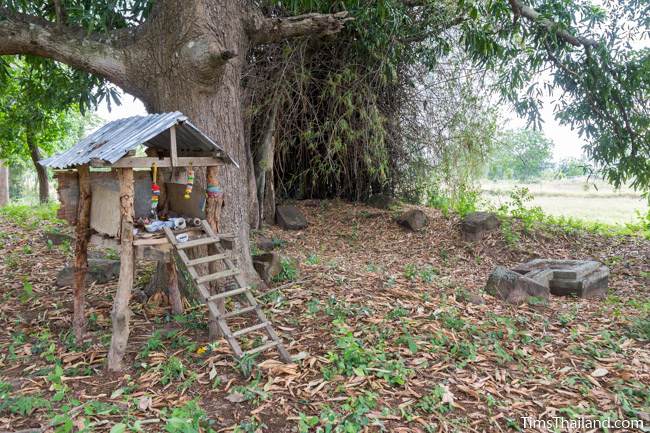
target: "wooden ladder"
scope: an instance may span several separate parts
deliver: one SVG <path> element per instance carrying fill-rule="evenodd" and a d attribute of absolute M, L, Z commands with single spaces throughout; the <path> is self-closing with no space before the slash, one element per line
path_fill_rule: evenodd
<path fill-rule="evenodd" d="M 243 276 L 233 263 L 234 258 L 232 254 L 226 250 L 221 243 L 221 239 L 233 239 L 234 235 L 222 234 L 216 234 L 206 220 L 202 220 L 200 230 L 207 236 L 180 243 L 171 229 L 166 226 L 164 229 L 166 236 L 188 271 L 206 305 L 216 319 L 218 327 L 238 359 L 244 356 L 259 353 L 273 348 L 277 349 L 283 361 L 289 363 L 291 359 L 283 344 L 251 292 L 251 288 L 247 285 Z M 243 352 L 236 338 L 260 330 L 265 330 L 271 341 Z M 248 306 L 221 314 L 216 302 L 234 296 L 239 296 L 246 300 Z M 232 332 L 226 319 L 244 315 L 251 312 L 255 313 L 257 323 Z M 229 277 L 236 283 L 226 291 L 211 295 L 208 285 L 210 282 Z M 200 276 L 196 266 L 222 260 L 225 269 L 215 273 Z M 190 259 L 187 253 L 188 250 L 200 246 L 213 246 L 216 254 Z"/>

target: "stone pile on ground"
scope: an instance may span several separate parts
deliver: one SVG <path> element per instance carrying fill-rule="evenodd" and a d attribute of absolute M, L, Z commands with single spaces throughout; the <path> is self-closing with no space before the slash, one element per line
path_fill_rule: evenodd
<path fill-rule="evenodd" d="M 509 269 L 498 265 L 489 276 L 485 289 L 487 293 L 513 304 L 518 304 L 536 299 L 544 302 L 548 300 L 550 294 L 558 296 L 575 296 L 583 298 L 591 298 L 604 297 L 607 292 L 609 273 L 609 269 L 598 261 L 536 259 Z"/>

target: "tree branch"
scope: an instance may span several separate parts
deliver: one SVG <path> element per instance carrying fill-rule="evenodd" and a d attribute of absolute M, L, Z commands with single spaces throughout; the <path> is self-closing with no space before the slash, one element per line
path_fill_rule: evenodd
<path fill-rule="evenodd" d="M 250 39 L 253 44 L 272 43 L 291 38 L 305 36 L 325 36 L 338 33 L 343 27 L 345 22 L 353 19 L 346 11 L 330 14 L 313 13 L 290 17 L 277 17 L 269 18 L 265 17 L 260 14 L 255 14 L 251 20 L 247 23 L 246 29 Z"/>
<path fill-rule="evenodd" d="M 71 66 L 103 77 L 125 89 L 131 91 L 127 78 L 125 50 L 117 48 L 112 44 L 111 36 L 103 37 L 96 35 L 89 35 L 82 29 L 60 25 L 35 17 L 23 14 L 14 13 L 0 7 L 0 55 L 28 54 L 50 58 L 67 64 Z"/>
<path fill-rule="evenodd" d="M 575 36 L 563 29 L 559 28 L 559 24 L 547 18 L 543 17 L 541 13 L 530 7 L 524 4 L 519 0 L 509 0 L 512 9 L 515 16 L 521 16 L 544 28 L 548 31 L 556 34 L 558 38 L 574 46 L 594 47 L 598 45 L 598 43 L 591 39 L 580 36 Z"/>

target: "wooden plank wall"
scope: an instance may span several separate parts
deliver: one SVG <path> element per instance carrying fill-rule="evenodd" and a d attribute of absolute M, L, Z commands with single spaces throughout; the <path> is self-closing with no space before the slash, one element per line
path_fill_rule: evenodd
<path fill-rule="evenodd" d="M 54 175 L 58 182 L 57 191 L 61 205 L 58 212 L 57 216 L 73 225 L 76 225 L 78 203 L 79 199 L 78 176 L 75 170 L 64 171 L 56 171 Z M 142 216 L 149 216 L 151 193 L 151 174 L 147 171 L 134 171 L 135 197 L 135 210 L 136 218 Z M 111 172 L 91 172 L 90 176 L 91 182 L 91 190 L 99 187 L 115 191 L 119 191 L 117 176 Z"/>

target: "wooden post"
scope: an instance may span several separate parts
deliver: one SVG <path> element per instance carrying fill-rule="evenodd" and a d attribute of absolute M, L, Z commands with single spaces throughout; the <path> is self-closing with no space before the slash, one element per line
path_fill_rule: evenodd
<path fill-rule="evenodd" d="M 74 281 L 73 293 L 74 297 L 73 304 L 73 327 L 75 338 L 78 345 L 82 343 L 85 327 L 85 283 L 88 265 L 87 252 L 90 235 L 91 190 L 90 179 L 90 173 L 88 165 L 82 165 L 77 168 L 78 177 L 79 193 L 78 212 L 75 231 L 76 235 L 75 246 Z"/>
<path fill-rule="evenodd" d="M 223 193 L 213 196 L 207 196 L 205 211 L 206 219 L 209 224 L 216 233 L 220 232 L 219 228 L 221 211 L 223 204 Z M 207 186 L 218 186 L 218 166 L 208 166 L 206 172 L 206 182 Z M 220 336 L 221 332 L 218 327 L 215 318 L 210 312 L 209 317 L 210 335 L 216 336 Z M 217 300 L 217 307 L 220 314 L 225 314 L 225 302 L 224 298 Z M 218 262 L 210 262 L 209 267 L 210 273 L 215 273 L 221 270 Z M 210 284 L 211 294 L 216 294 L 219 290 L 218 283 L 215 281 Z M 212 244 L 209 248 L 209 254 L 218 254 L 215 248 Z"/>
<path fill-rule="evenodd" d="M 171 163 L 172 167 L 177 167 L 178 165 L 177 145 L 176 136 L 176 127 L 175 125 L 170 128 L 170 155 Z"/>
<path fill-rule="evenodd" d="M 120 212 L 121 216 L 120 239 L 121 246 L 120 257 L 120 272 L 117 291 L 114 298 L 112 313 L 112 338 L 108 358 L 108 369 L 112 371 L 120 371 L 122 367 L 122 359 L 125 353 L 129 334 L 129 321 L 131 313 L 128 306 L 131 295 L 133 282 L 134 255 L 133 244 L 134 208 L 134 183 L 133 168 L 122 168 L 117 170 L 120 192 Z"/>
<path fill-rule="evenodd" d="M 174 258 L 172 253 L 170 253 L 170 261 L 166 264 L 167 268 L 168 282 L 168 293 L 171 310 L 172 314 L 182 314 L 184 311 L 181 294 L 179 289 L 179 285 L 178 276 L 175 263 Z"/>

